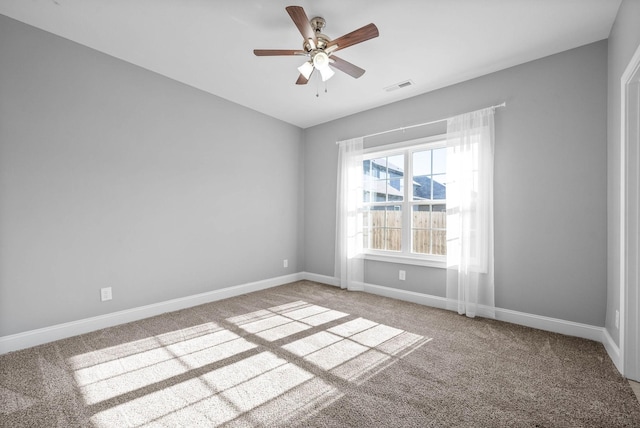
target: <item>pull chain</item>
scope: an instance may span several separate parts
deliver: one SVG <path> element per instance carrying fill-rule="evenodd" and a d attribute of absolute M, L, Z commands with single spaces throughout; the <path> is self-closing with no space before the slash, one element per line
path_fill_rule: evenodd
<path fill-rule="evenodd" d="M 320 84 L 318 80 L 316 86 L 316 97 L 319 98 L 319 88 Z M 326 81 L 324 83 L 324 93 L 326 94 L 328 93 L 328 89 Z"/>
<path fill-rule="evenodd" d="M 316 78 L 316 97 L 319 98 L 319 92 L 320 82 L 319 78 Z M 325 94 L 328 93 L 328 85 L 326 81 L 324 81 L 324 92 Z"/>

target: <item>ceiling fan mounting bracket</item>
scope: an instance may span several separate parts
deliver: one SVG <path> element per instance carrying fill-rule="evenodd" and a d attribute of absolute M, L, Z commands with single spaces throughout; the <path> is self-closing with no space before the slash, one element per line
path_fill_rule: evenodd
<path fill-rule="evenodd" d="M 326 23 L 325 19 L 321 17 L 315 17 L 310 20 L 310 23 L 315 33 L 321 33 L 322 29 L 325 27 Z"/>

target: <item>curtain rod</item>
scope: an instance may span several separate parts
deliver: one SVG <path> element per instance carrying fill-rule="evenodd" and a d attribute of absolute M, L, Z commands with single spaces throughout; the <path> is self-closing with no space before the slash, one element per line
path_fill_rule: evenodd
<path fill-rule="evenodd" d="M 400 131 L 404 131 L 408 129 L 424 126 L 441 122 L 446 121 L 452 117 L 448 117 L 446 118 L 440 119 L 408 126 L 393 129 L 379 132 L 362 136 L 363 139 L 388 133 Z M 505 101 L 500 104 L 496 105 L 487 108 L 493 108 L 493 109 L 507 106 Z"/>

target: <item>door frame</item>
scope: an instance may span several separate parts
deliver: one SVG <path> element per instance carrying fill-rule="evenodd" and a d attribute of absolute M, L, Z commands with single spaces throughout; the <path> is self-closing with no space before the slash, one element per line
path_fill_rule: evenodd
<path fill-rule="evenodd" d="M 640 304 L 640 281 L 639 269 L 640 259 L 639 246 L 640 182 L 640 45 L 636 51 L 621 77 L 621 130 L 620 186 L 620 323 L 619 338 L 622 369 L 622 374 L 629 379 L 640 380 Z"/>

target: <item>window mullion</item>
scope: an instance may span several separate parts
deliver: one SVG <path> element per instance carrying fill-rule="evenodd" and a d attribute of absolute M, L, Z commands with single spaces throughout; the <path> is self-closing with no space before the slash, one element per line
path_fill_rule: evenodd
<path fill-rule="evenodd" d="M 407 149 L 404 152 L 404 190 L 403 213 L 402 238 L 402 252 L 406 254 L 411 254 L 411 210 L 410 195 L 412 195 L 412 168 L 410 158 L 411 150 Z"/>

